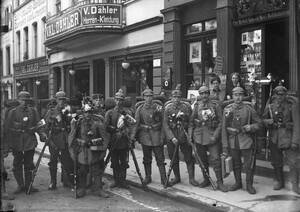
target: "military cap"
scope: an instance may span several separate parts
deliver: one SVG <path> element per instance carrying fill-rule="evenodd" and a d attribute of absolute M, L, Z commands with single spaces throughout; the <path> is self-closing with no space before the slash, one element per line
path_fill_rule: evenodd
<path fill-rule="evenodd" d="M 104 95 L 102 94 L 92 94 L 92 99 L 94 100 L 95 99 L 99 99 L 104 98 Z"/>
<path fill-rule="evenodd" d="M 117 99 L 121 99 L 124 100 L 125 98 L 125 97 L 124 93 L 122 89 L 118 89 L 120 90 L 115 94 L 115 98 Z"/>
<path fill-rule="evenodd" d="M 55 98 L 58 99 L 66 100 L 67 99 L 66 94 L 64 91 L 60 90 L 55 94 Z"/>
<path fill-rule="evenodd" d="M 287 93 L 287 88 L 282 85 L 283 81 L 283 80 L 279 82 L 278 87 L 277 85 L 274 89 L 274 91 L 277 95 L 277 93 Z"/>
<path fill-rule="evenodd" d="M 238 93 L 241 94 L 244 94 L 245 91 L 244 90 L 242 87 L 241 88 L 239 82 L 238 84 L 234 89 L 233 87 L 232 94 Z"/>
<path fill-rule="evenodd" d="M 21 100 L 29 100 L 30 98 L 30 93 L 28 91 L 22 90 L 24 91 L 20 91 L 18 95 L 18 99 Z"/>
<path fill-rule="evenodd" d="M 180 91 L 181 87 L 181 84 L 177 84 L 176 88 L 171 92 L 173 93 L 171 93 L 173 97 L 181 97 L 182 93 L 181 89 Z"/>
<path fill-rule="evenodd" d="M 153 96 L 153 91 L 147 86 L 145 90 L 143 92 L 143 96 Z"/>
<path fill-rule="evenodd" d="M 198 92 L 199 94 L 207 92 L 209 92 L 209 88 L 206 86 L 204 82 L 203 81 L 203 85 L 199 88 Z"/>

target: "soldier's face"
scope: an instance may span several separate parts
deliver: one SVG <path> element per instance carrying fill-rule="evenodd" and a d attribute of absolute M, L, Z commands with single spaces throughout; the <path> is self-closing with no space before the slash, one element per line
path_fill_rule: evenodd
<path fill-rule="evenodd" d="M 233 75 L 232 78 L 232 82 L 234 87 L 236 87 L 239 80 L 238 76 L 237 75 Z"/>
<path fill-rule="evenodd" d="M 212 85 L 214 90 L 218 90 L 220 85 L 220 83 L 216 80 L 212 82 Z"/>
<path fill-rule="evenodd" d="M 94 99 L 93 102 L 93 104 L 97 107 L 101 106 L 100 105 L 100 99 Z"/>
<path fill-rule="evenodd" d="M 121 99 L 115 98 L 116 107 L 117 106 L 121 106 L 123 103 L 123 99 Z"/>
<path fill-rule="evenodd" d="M 200 95 L 200 99 L 204 101 L 207 101 L 209 97 L 209 92 L 203 92 L 198 95 Z"/>
<path fill-rule="evenodd" d="M 180 97 L 178 96 L 174 96 L 173 95 L 172 100 L 177 103 L 180 101 Z"/>
<path fill-rule="evenodd" d="M 284 101 L 285 97 L 285 93 L 283 92 L 277 92 L 276 97 L 277 101 L 282 102 Z"/>
<path fill-rule="evenodd" d="M 238 104 L 242 102 L 242 99 L 244 95 L 241 93 L 234 93 L 233 95 L 233 99 L 235 103 L 239 103 Z"/>
<path fill-rule="evenodd" d="M 57 99 L 57 104 L 59 107 L 63 107 L 65 103 L 65 100 L 63 99 Z"/>
<path fill-rule="evenodd" d="M 24 106 L 25 104 L 25 100 L 19 99 L 18 101 L 21 106 Z"/>
<path fill-rule="evenodd" d="M 153 99 L 153 96 L 149 95 L 145 95 L 144 98 L 145 102 L 147 103 L 151 103 Z"/>

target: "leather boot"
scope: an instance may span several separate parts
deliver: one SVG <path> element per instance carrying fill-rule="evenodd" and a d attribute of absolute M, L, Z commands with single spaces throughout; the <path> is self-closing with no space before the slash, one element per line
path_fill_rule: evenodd
<path fill-rule="evenodd" d="M 195 173 L 195 169 L 194 164 L 190 164 L 187 166 L 189 178 L 189 183 L 194 186 L 199 186 L 199 184 L 195 179 L 194 177 Z"/>
<path fill-rule="evenodd" d="M 86 194 L 86 183 L 87 177 L 86 173 L 79 173 L 79 183 L 78 181 L 79 187 L 77 191 L 77 197 L 80 198 L 85 196 Z"/>
<path fill-rule="evenodd" d="M 32 180 L 32 170 L 25 170 L 25 187 L 26 191 L 27 191 Z M 30 192 L 32 193 L 40 191 L 36 188 L 35 188 L 32 186 Z"/>
<path fill-rule="evenodd" d="M 121 188 L 128 189 L 130 188 L 128 184 L 127 185 L 126 177 L 126 173 L 127 169 L 126 168 L 122 168 L 124 169 L 121 169 L 120 175 L 120 179 L 119 186 Z"/>
<path fill-rule="evenodd" d="M 161 183 L 164 187 L 165 185 L 165 183 L 167 187 L 170 187 L 170 182 L 166 182 L 167 180 L 165 166 L 162 165 L 158 167 L 159 169 L 161 179 Z"/>
<path fill-rule="evenodd" d="M 57 178 L 56 180 L 57 174 L 57 169 L 55 168 L 49 168 L 51 181 L 48 187 L 48 190 L 55 190 L 57 187 Z"/>
<path fill-rule="evenodd" d="M 22 169 L 17 171 L 14 170 L 13 173 L 15 178 L 18 185 L 17 189 L 12 193 L 17 194 L 18 194 L 25 191 L 24 181 L 23 176 L 23 171 Z"/>
<path fill-rule="evenodd" d="M 146 185 L 152 182 L 151 175 L 151 164 L 144 164 L 145 172 L 145 179 L 143 180 L 143 184 Z"/>
<path fill-rule="evenodd" d="M 219 171 L 215 171 L 215 173 L 217 180 L 217 189 L 223 192 L 227 192 L 228 191 L 228 187 L 223 184 L 222 172 L 218 170 Z"/>
<path fill-rule="evenodd" d="M 95 176 L 94 178 L 95 188 L 96 186 L 96 191 L 94 192 L 97 196 L 107 198 L 109 197 L 109 194 L 105 191 L 103 190 L 102 181 L 102 177 L 100 174 L 99 176 Z"/>
<path fill-rule="evenodd" d="M 204 178 L 203 182 L 200 183 L 199 186 L 201 188 L 207 187 L 211 185 L 211 184 L 207 176 L 206 175 L 204 170 L 202 170 L 203 178 Z M 206 168 L 205 169 L 209 176 L 209 170 L 210 169 Z"/>
<path fill-rule="evenodd" d="M 292 191 L 296 193 L 296 194 L 300 194 L 299 183 L 299 171 L 295 168 L 291 168 L 289 173 L 292 185 Z"/>
<path fill-rule="evenodd" d="M 173 172 L 175 177 L 172 179 L 171 180 L 169 184 L 171 186 L 175 185 L 176 184 L 181 182 L 180 174 L 179 163 L 178 164 L 174 164 L 173 167 Z"/>
<path fill-rule="evenodd" d="M 273 190 L 279 190 L 283 188 L 284 186 L 283 168 L 281 167 L 276 167 L 275 169 L 274 167 L 275 177 L 275 182 L 273 188 Z"/>
<path fill-rule="evenodd" d="M 234 172 L 235 182 L 236 180 L 235 184 L 229 187 L 229 191 L 235 191 L 242 188 L 242 184 L 241 171 L 240 169 L 237 169 L 232 172 Z"/>
<path fill-rule="evenodd" d="M 253 186 L 253 173 L 251 172 L 247 172 L 246 175 L 246 190 L 247 190 L 249 194 L 256 194 L 256 191 L 254 187 Z"/>
<path fill-rule="evenodd" d="M 119 171 L 118 173 L 117 169 L 114 168 L 113 171 L 113 175 L 114 181 L 110 186 L 110 188 L 114 188 L 119 186 L 119 177 L 120 179 L 119 175 Z"/>

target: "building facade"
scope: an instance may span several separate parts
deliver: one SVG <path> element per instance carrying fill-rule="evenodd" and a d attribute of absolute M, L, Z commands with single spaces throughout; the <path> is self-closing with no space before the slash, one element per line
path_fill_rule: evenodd
<path fill-rule="evenodd" d="M 14 55 L 13 59 L 14 79 L 14 85 L 15 94 L 24 89 L 30 92 L 34 99 L 49 99 L 49 76 L 48 61 L 46 57 L 46 50 L 44 45 L 45 35 L 45 23 L 47 11 L 47 2 L 43 0 L 36 0 L 24 1 L 14 0 L 15 5 L 13 13 L 13 45 Z"/>
<path fill-rule="evenodd" d="M 93 93 L 100 93 L 108 97 L 113 95 L 118 89 L 122 88 L 128 96 L 136 97 L 141 95 L 141 91 L 147 86 L 154 89 L 157 94 L 161 88 L 161 72 L 164 34 L 163 33 L 163 18 L 160 12 L 163 8 L 164 4 L 163 0 L 156 0 L 152 1 L 144 0 L 133 0 L 129 1 L 111 0 L 86 0 L 82 1 L 48 1 L 48 12 L 49 16 L 46 22 L 46 40 L 45 44 L 49 49 L 50 80 L 49 83 L 51 97 L 60 89 L 64 90 L 70 98 L 76 98 L 85 95 L 90 95 Z"/>

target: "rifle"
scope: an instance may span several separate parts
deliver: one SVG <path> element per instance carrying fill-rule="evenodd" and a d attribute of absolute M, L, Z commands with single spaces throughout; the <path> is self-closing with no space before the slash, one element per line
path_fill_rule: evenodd
<path fill-rule="evenodd" d="M 197 151 L 196 145 L 192 142 L 190 142 L 190 144 L 192 148 L 193 153 L 196 160 L 196 161 L 203 172 L 207 178 L 208 178 L 213 189 L 213 190 L 217 190 L 217 186 L 215 184 L 215 182 L 214 182 L 205 168 L 203 162 L 200 157 Z M 188 134 L 184 128 L 181 122 L 180 121 L 181 127 L 187 139 L 189 138 L 188 135 Z"/>
<path fill-rule="evenodd" d="M 265 159 L 268 160 L 269 158 L 269 153 L 270 139 L 271 141 L 270 134 L 270 130 L 271 129 L 267 128 L 266 137 L 265 155 Z M 269 109 L 270 118 L 273 119 L 273 115 L 270 107 L 270 103 L 272 96 L 272 83 L 270 83 L 269 95 L 266 105 L 267 103 L 268 111 Z"/>
<path fill-rule="evenodd" d="M 168 188 L 167 187 L 171 173 L 171 172 L 173 168 L 175 158 L 179 148 L 179 146 L 178 141 L 175 145 L 175 150 L 173 154 L 172 158 L 170 162 L 170 164 L 167 175 L 167 178 L 164 184 L 164 188 Z"/>
<path fill-rule="evenodd" d="M 77 152 L 76 148 L 73 149 L 74 155 L 74 171 L 73 175 L 74 181 L 74 185 L 75 199 L 79 198 L 77 196 L 77 183 L 78 181 L 77 176 L 78 178 L 77 174 L 77 170 L 78 156 L 78 150 Z"/>
<path fill-rule="evenodd" d="M 256 164 L 256 159 L 257 145 L 256 136 L 255 136 L 253 144 L 253 150 L 251 156 L 251 161 L 250 168 L 254 173 L 254 169 Z M 251 113 L 249 110 L 248 120 L 248 124 L 250 124 L 251 117 Z"/>

